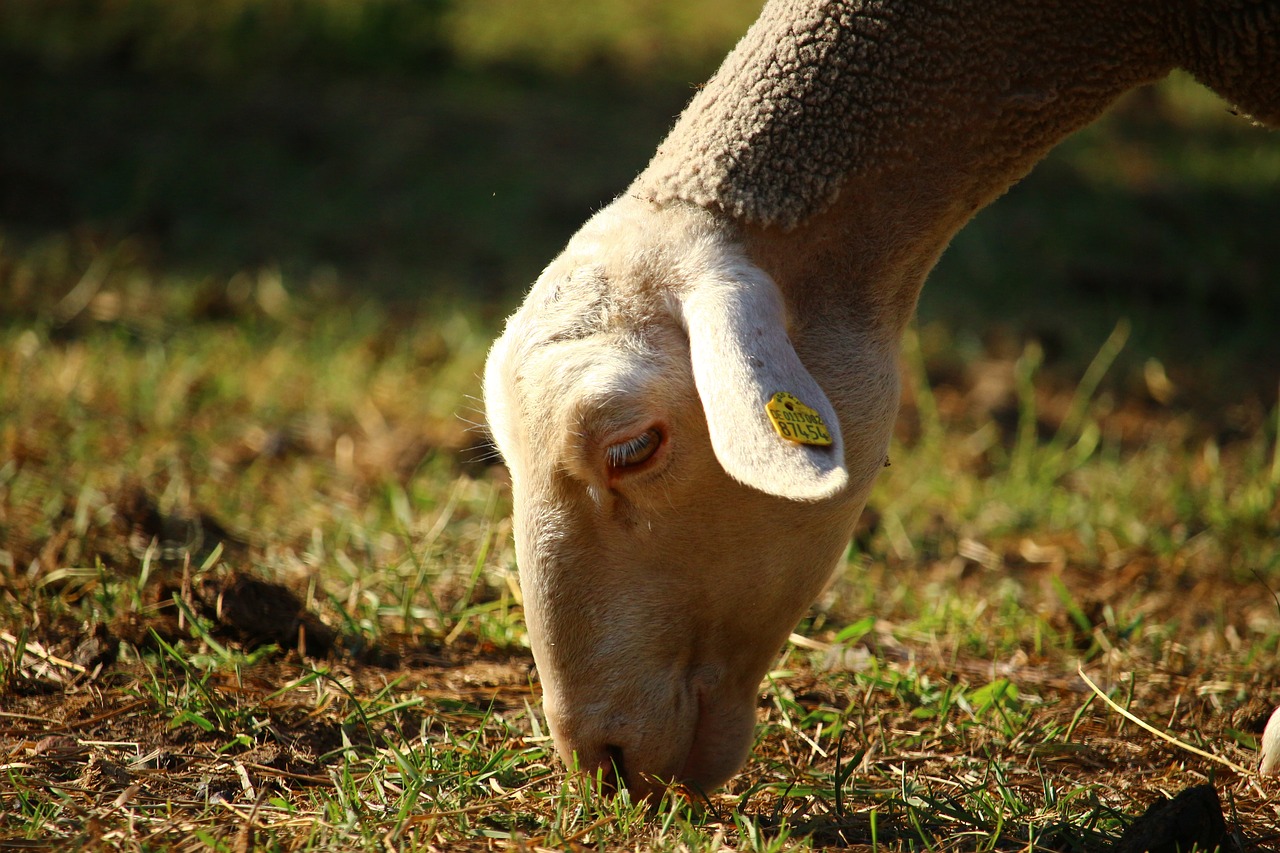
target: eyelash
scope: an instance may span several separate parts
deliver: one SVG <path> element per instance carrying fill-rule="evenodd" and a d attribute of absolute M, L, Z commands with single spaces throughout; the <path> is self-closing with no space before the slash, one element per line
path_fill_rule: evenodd
<path fill-rule="evenodd" d="M 663 441 L 662 433 L 654 427 L 642 433 L 625 441 L 609 446 L 605 449 L 605 459 L 610 469 L 619 470 L 637 467 L 651 459 Z"/>

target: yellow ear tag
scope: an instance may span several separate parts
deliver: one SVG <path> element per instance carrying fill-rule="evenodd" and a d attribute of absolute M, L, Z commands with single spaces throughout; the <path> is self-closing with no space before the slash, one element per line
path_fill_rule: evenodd
<path fill-rule="evenodd" d="M 783 438 L 798 443 L 817 446 L 829 446 L 834 442 L 826 425 L 817 411 L 803 404 L 797 397 L 787 392 L 777 392 L 766 404 L 766 412 L 777 433 Z"/>

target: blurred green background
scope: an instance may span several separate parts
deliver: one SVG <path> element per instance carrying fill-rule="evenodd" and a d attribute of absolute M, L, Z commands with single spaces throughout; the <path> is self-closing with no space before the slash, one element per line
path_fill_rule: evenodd
<path fill-rule="evenodd" d="M 637 173 L 692 92 L 756 15 L 760 3 L 741 0 L 0 0 L 0 288 L 9 317 L 28 320 L 70 291 L 97 259 L 209 292 L 247 270 L 278 269 L 287 290 L 301 295 L 350 294 L 419 305 L 461 301 L 495 324 L 574 229 Z M 1136 382 L 1151 359 L 1158 359 L 1186 404 L 1213 409 L 1244 394 L 1271 408 L 1280 371 L 1280 135 L 1251 125 L 1184 76 L 1128 97 L 1105 121 L 1072 139 L 958 237 L 933 275 L 920 309 L 930 370 L 1015 351 L 1031 336 L 1043 342 L 1050 368 L 1077 375 L 1119 319 L 1130 319 L 1134 332 L 1113 382 Z"/>

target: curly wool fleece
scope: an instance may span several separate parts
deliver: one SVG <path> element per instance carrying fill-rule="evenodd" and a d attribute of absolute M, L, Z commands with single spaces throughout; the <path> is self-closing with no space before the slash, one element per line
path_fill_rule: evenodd
<path fill-rule="evenodd" d="M 791 228 L 831 205 L 850 175 L 899 167 L 938 167 L 952 160 L 969 174 L 953 176 L 958 184 L 981 182 L 984 174 L 1021 175 L 1062 136 L 1092 121 L 1111 99 L 1135 86 L 1161 78 L 1181 65 L 1264 122 L 1280 117 L 1280 78 L 1264 55 L 1280 41 L 1280 4 L 1269 0 L 1213 0 L 1189 3 L 1185 16 L 1166 3 L 1125 0 L 934 2 L 927 0 L 786 0 L 770 4 L 710 81 L 696 95 L 629 193 L 662 204 L 680 200 L 721 211 L 739 222 Z M 928 151 L 933 163 L 908 162 Z"/>

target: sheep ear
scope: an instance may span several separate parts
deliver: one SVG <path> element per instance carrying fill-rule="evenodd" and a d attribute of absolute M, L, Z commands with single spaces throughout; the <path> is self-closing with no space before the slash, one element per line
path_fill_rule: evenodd
<path fill-rule="evenodd" d="M 847 482 L 839 423 L 831 403 L 799 359 L 786 332 L 783 307 L 776 286 L 762 271 L 737 269 L 731 279 L 696 283 L 680 300 L 689 337 L 693 376 L 706 416 L 714 452 L 727 473 L 744 484 L 772 495 L 799 500 L 819 500 L 836 494 Z M 777 411 L 778 427 L 767 409 Z M 807 443 L 829 439 L 829 444 Z"/>

